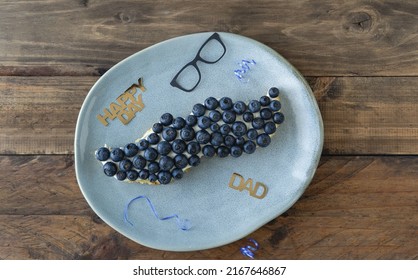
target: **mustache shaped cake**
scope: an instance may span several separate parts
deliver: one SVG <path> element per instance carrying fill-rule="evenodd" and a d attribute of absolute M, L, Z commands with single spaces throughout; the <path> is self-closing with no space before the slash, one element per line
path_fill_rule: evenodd
<path fill-rule="evenodd" d="M 102 162 L 104 174 L 121 181 L 136 182 L 146 184 L 168 184 L 174 180 L 181 179 L 186 171 L 192 167 L 198 166 L 202 157 L 212 158 L 216 156 L 222 158 L 230 156 L 237 158 L 244 153 L 250 154 L 254 153 L 257 147 L 267 147 L 271 142 L 271 137 L 284 120 L 284 115 L 280 112 L 281 106 L 278 87 L 271 87 L 266 95 L 261 96 L 259 100 L 252 100 L 247 103 L 240 101 L 233 102 L 231 98 L 225 97 L 218 99 L 211 97 L 207 98 L 203 104 L 195 104 L 190 115 L 186 117 L 173 117 L 171 113 L 166 113 L 161 116 L 160 121 L 156 123 L 135 143 L 128 143 L 124 147 L 110 148 L 105 146 L 98 149 L 95 153 L 96 159 Z"/>

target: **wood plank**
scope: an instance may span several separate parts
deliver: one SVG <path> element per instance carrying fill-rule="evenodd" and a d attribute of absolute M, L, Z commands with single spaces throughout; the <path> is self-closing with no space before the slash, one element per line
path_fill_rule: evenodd
<path fill-rule="evenodd" d="M 418 14 L 418 4 L 415 0 L 395 1 L 369 1 L 365 0 L 343 1 L 277 1 L 266 0 L 254 2 L 235 0 L 222 2 L 222 9 L 215 9 L 220 3 L 214 0 L 200 1 L 166 1 L 162 0 L 126 1 L 75 1 L 52 0 L 48 1 L 1 1 L 0 6 L 0 66 L 0 75 L 100 75 L 120 60 L 138 51 L 161 41 L 185 34 L 211 30 L 231 32 L 250 37 L 271 47 L 284 56 L 306 76 L 418 76 Z"/>
<path fill-rule="evenodd" d="M 416 91 L 418 87 L 418 77 L 309 77 L 308 81 L 315 94 L 324 122 L 325 132 L 324 155 L 343 154 L 418 154 L 418 114 L 415 106 L 418 102 Z M 87 93 L 98 77 L 56 77 L 0 77 L 0 154 L 73 154 L 73 140 L 77 116 Z"/>
<path fill-rule="evenodd" d="M 260 249 L 256 253 L 256 259 L 418 259 L 418 163 L 418 156 L 326 156 L 321 159 L 319 167 L 311 184 L 299 201 L 285 213 L 250 235 L 260 243 Z M 0 176 L 5 179 L 0 190 L 0 258 L 7 259 L 244 259 L 238 248 L 250 244 L 244 239 L 222 247 L 209 250 L 181 253 L 153 250 L 132 242 L 106 225 L 89 209 L 77 187 L 71 156 L 2 156 L 0 160 Z M 30 182 L 37 179 L 36 185 Z"/>

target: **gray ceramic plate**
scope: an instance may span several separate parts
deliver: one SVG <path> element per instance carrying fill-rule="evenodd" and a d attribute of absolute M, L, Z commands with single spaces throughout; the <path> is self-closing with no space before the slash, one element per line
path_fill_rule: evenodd
<path fill-rule="evenodd" d="M 290 208 L 302 194 L 312 179 L 321 154 L 323 142 L 323 128 L 321 116 L 312 92 L 304 79 L 285 59 L 263 44 L 248 38 L 234 34 L 218 33 L 227 51 L 218 62 L 212 64 L 196 62 L 201 74 L 200 84 L 190 93 L 171 86 L 170 82 L 179 70 L 195 57 L 200 47 L 213 33 L 200 33 L 180 37 L 165 41 L 134 54 L 116 65 L 100 78 L 87 95 L 78 118 L 75 140 L 76 175 L 81 191 L 92 208 L 106 223 L 127 237 L 143 245 L 161 250 L 186 251 L 205 249 L 224 245 L 244 237 Z M 120 182 L 103 174 L 101 164 L 95 158 L 95 150 L 105 144 L 114 147 L 123 146 L 142 136 L 166 111 L 176 116 L 188 116 L 194 103 L 201 103 L 209 96 L 219 97 L 228 96 L 235 100 L 249 101 L 265 94 L 272 85 L 281 90 L 282 111 L 286 118 L 267 148 L 258 148 L 254 154 L 237 157 L 203 159 L 200 165 L 189 172 L 182 179 L 165 186 L 153 186 Z M 188 231 L 179 230 L 174 220 L 161 221 L 156 218 L 145 200 L 137 200 L 130 209 L 129 216 L 134 226 L 127 224 L 123 219 L 124 208 L 130 199 L 143 194 L 150 199 L 161 217 L 177 213 L 180 217 L 189 220 L 192 226 Z M 96 116 L 105 115 L 106 108 L 114 114 L 121 108 L 117 99 L 134 113 L 122 115 L 131 122 L 124 124 L 117 118 L 106 118 L 107 127 Z M 145 92 L 135 87 L 133 98 L 138 99 L 141 94 L 143 106 L 136 104 L 122 94 L 142 76 Z M 219 42 L 212 40 L 205 47 L 206 57 L 215 60 L 223 50 Z M 191 84 L 197 77 L 196 71 L 190 68 L 178 78 L 184 84 Z M 228 186 L 235 173 L 244 178 L 236 177 L 232 184 L 239 187 L 240 179 L 247 183 L 246 188 L 240 191 Z M 243 79 L 239 80 L 235 72 L 242 69 Z M 263 194 L 265 188 L 267 192 L 262 199 L 255 197 Z M 241 60 L 251 61 L 245 67 Z M 129 107 L 132 102 L 135 106 Z"/>

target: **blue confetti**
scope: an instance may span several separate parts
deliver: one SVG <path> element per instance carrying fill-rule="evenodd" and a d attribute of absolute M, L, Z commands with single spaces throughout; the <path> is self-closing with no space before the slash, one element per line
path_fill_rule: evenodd
<path fill-rule="evenodd" d="M 255 247 L 253 247 L 249 245 L 240 248 L 241 253 L 245 256 L 250 257 L 248 258 L 254 259 L 254 252 L 258 250 L 259 249 L 259 245 L 254 239 L 250 238 L 249 241 L 251 241 L 253 243 Z"/>

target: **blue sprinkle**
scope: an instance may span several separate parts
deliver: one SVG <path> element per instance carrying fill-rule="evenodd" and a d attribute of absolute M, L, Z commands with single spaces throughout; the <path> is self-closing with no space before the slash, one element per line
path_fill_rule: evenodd
<path fill-rule="evenodd" d="M 259 245 L 254 239 L 250 238 L 249 241 L 251 241 L 255 246 L 255 248 L 249 245 L 240 248 L 241 253 L 245 256 L 250 257 L 248 258 L 254 259 L 254 252 L 258 250 L 259 249 Z"/>

